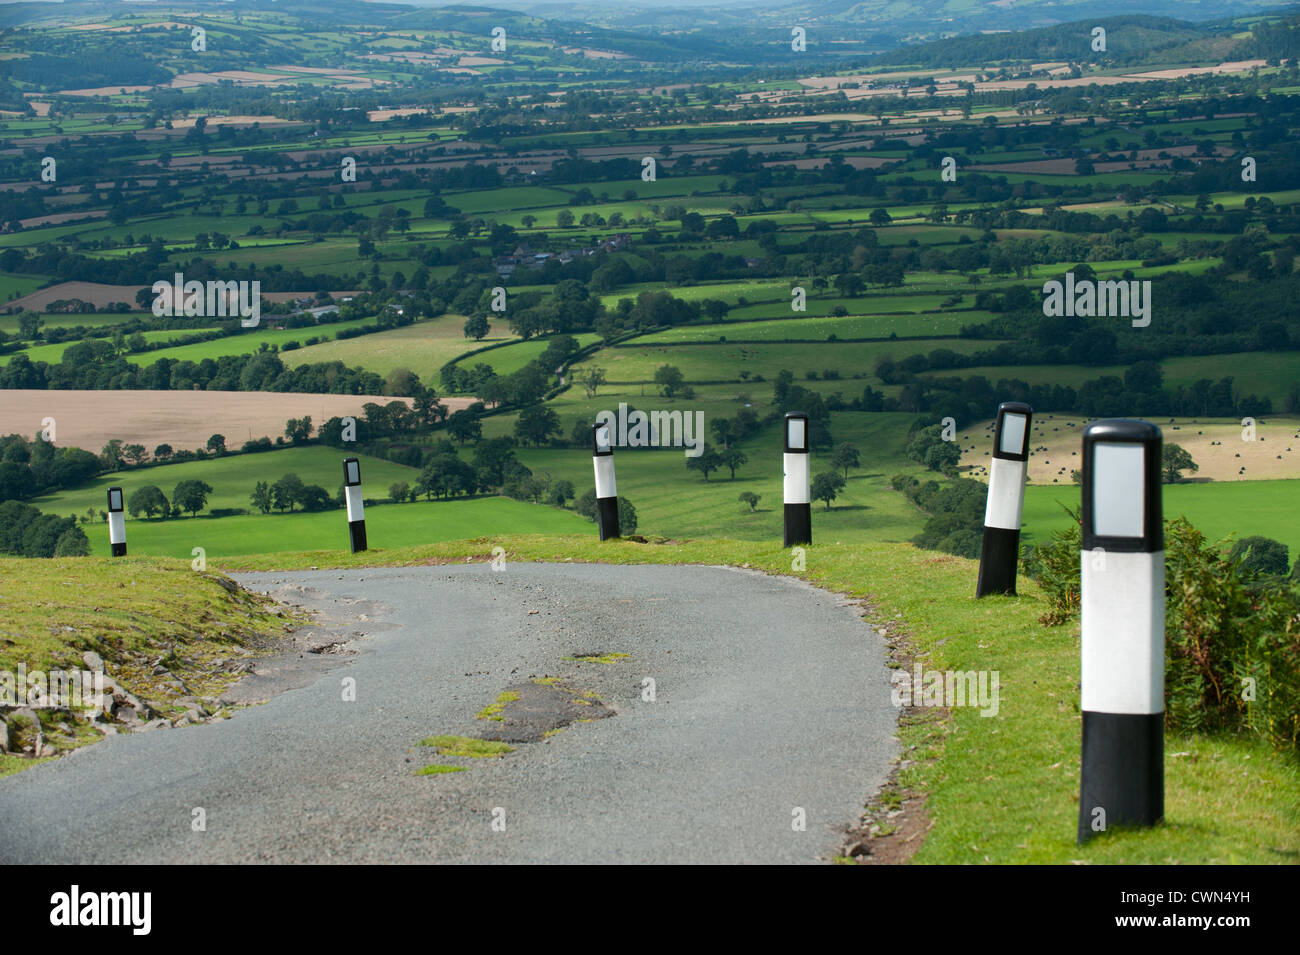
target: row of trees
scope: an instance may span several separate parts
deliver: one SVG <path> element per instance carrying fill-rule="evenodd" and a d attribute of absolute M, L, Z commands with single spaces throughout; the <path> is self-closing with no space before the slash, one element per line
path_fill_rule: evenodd
<path fill-rule="evenodd" d="M 49 558 L 54 557 L 84 556 L 90 553 L 89 539 L 74 518 L 42 513 L 37 507 L 15 500 L 0 502 L 0 553 L 16 556 Z"/>
<path fill-rule="evenodd" d="M 157 485 L 144 485 L 132 492 L 126 503 L 128 514 L 137 518 L 143 515 L 147 519 L 152 519 L 156 516 L 164 520 L 187 513 L 192 517 L 207 507 L 209 495 L 213 494 L 213 488 L 205 482 L 197 479 L 181 480 L 175 487 L 170 500 Z"/>

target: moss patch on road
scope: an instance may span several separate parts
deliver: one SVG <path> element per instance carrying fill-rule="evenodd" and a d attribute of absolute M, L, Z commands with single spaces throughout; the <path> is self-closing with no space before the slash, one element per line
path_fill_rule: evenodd
<path fill-rule="evenodd" d="M 421 740 L 421 745 L 434 747 L 440 755 L 477 758 L 499 757 L 514 751 L 514 748 L 503 743 L 461 736 L 447 735 L 438 735 Z"/>
<path fill-rule="evenodd" d="M 576 654 L 562 658 L 566 661 L 571 662 L 592 662 L 606 665 L 610 665 L 625 659 L 629 658 L 630 654 L 617 652 L 611 653 L 584 653 Z"/>
<path fill-rule="evenodd" d="M 497 721 L 505 721 L 501 714 L 507 704 L 519 700 L 520 696 L 515 692 L 507 690 L 502 692 L 494 703 L 490 704 L 477 714 L 475 718 Z"/>
<path fill-rule="evenodd" d="M 419 769 L 416 773 L 418 775 L 436 775 L 461 772 L 465 771 L 467 767 L 443 764 L 430 764 Z"/>

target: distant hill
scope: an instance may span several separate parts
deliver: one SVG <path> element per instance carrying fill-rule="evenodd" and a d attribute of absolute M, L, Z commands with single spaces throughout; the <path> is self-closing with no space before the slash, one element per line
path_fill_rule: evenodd
<path fill-rule="evenodd" d="M 872 65 L 889 66 L 915 65 L 924 68 L 945 68 L 982 64 L 992 65 L 1012 61 L 1056 61 L 1096 63 L 1105 66 L 1151 66 L 1223 60 L 1297 56 L 1300 52 L 1300 15 L 1255 25 L 1253 33 L 1232 22 L 1191 23 L 1186 20 L 1142 15 L 1126 15 L 1084 20 L 1016 32 L 976 33 L 903 47 L 874 57 Z M 1096 26 L 1106 30 L 1106 52 L 1092 51 L 1092 31 Z"/>

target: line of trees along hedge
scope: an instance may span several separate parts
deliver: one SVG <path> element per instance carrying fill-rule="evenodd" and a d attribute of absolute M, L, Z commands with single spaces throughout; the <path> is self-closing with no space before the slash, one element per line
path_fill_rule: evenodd
<path fill-rule="evenodd" d="M 15 500 L 0 502 L 0 553 L 26 557 L 63 557 L 88 555 L 90 551 L 89 541 L 84 531 L 79 527 L 75 518 L 42 513 L 37 507 Z"/>
<path fill-rule="evenodd" d="M 66 489 L 78 486 L 101 472 L 102 464 L 96 455 L 77 447 L 57 447 L 52 443 L 41 439 L 29 440 L 18 434 L 11 434 L 0 438 L 0 501 L 29 499 L 52 490 Z"/>
<path fill-rule="evenodd" d="M 373 372 L 349 367 L 338 361 L 287 368 L 278 355 L 269 351 L 194 361 L 163 358 L 141 368 L 116 355 L 96 354 L 94 349 L 81 349 L 88 342 L 68 347 L 59 363 L 34 362 L 19 352 L 0 371 L 0 389 L 99 390 L 183 390 L 256 391 L 346 394 L 380 394 L 385 388 L 385 378 Z"/>

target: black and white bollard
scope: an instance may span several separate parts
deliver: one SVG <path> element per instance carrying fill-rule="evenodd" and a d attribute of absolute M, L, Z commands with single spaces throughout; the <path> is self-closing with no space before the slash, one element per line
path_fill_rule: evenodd
<path fill-rule="evenodd" d="M 110 487 L 107 492 L 108 504 L 108 516 L 111 550 L 111 555 L 115 557 L 127 555 L 125 528 L 124 497 L 122 487 Z"/>
<path fill-rule="evenodd" d="M 621 537 L 620 531 L 617 490 L 613 457 L 613 441 L 609 422 L 593 425 L 592 431 L 597 520 L 600 541 Z"/>
<path fill-rule="evenodd" d="M 1025 403 L 1007 402 L 999 405 L 995 428 L 994 443 L 989 473 L 989 481 L 976 597 L 998 593 L 1015 595 L 1024 492 L 1033 410 Z"/>
<path fill-rule="evenodd" d="M 788 412 L 784 418 L 783 489 L 784 511 L 784 547 L 811 544 L 811 490 L 809 420 L 807 414 L 800 412 Z"/>
<path fill-rule="evenodd" d="M 359 460 L 353 456 L 343 460 L 345 494 L 351 551 L 353 553 L 367 550 L 367 539 L 364 515 L 364 506 L 359 469 Z"/>
<path fill-rule="evenodd" d="M 1163 767 L 1165 580 L 1161 479 L 1162 436 L 1159 427 L 1144 421 L 1114 419 L 1095 422 L 1086 428 L 1083 438 L 1081 592 L 1082 666 L 1081 675 L 1082 753 L 1078 843 L 1112 826 L 1152 826 L 1163 818 Z"/>

